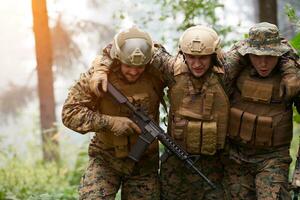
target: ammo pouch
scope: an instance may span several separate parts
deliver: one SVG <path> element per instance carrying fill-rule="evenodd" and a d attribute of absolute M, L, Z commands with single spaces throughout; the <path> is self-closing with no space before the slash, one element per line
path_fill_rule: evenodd
<path fill-rule="evenodd" d="M 245 80 L 245 81 L 242 87 L 241 93 L 242 99 L 254 102 L 257 102 L 269 104 L 271 101 L 273 89 L 273 84 L 266 83 L 262 83 L 255 81 L 249 80 Z"/>
<path fill-rule="evenodd" d="M 172 130 L 172 136 L 176 142 L 182 146 L 188 153 L 192 154 L 196 154 L 215 155 L 217 148 L 217 126 L 216 122 L 208 122 L 204 121 L 194 120 L 177 119 L 177 123 L 174 123 Z"/>
<path fill-rule="evenodd" d="M 128 137 L 126 136 L 116 136 L 112 134 L 114 133 L 108 132 L 99 132 L 101 133 L 97 133 L 97 137 L 101 143 L 101 148 L 105 150 L 111 150 L 116 158 L 122 158 L 127 157 L 127 156 L 129 152 Z"/>
<path fill-rule="evenodd" d="M 286 113 L 280 113 L 280 115 L 272 117 L 268 116 L 258 116 L 254 114 L 247 112 L 241 110 L 237 108 L 231 108 L 230 117 L 229 128 L 228 133 L 229 131 L 229 137 L 234 140 L 240 142 L 254 146 L 262 147 L 279 146 L 289 144 L 291 137 L 292 126 L 289 121 L 293 121 L 290 119 L 283 119 L 285 115 L 290 115 L 291 111 L 287 111 Z M 279 121 L 275 120 L 280 117 Z"/>
<path fill-rule="evenodd" d="M 138 138 L 138 135 L 136 134 L 128 136 L 116 136 L 111 132 L 99 132 L 101 133 L 97 133 L 97 138 L 101 143 L 100 147 L 104 150 L 109 151 L 117 158 L 126 158 L 128 155 L 133 145 L 135 145 Z M 158 151 L 158 143 L 159 142 L 155 141 L 153 143 L 149 145 L 148 149 L 146 150 L 145 154 L 152 154 Z"/>

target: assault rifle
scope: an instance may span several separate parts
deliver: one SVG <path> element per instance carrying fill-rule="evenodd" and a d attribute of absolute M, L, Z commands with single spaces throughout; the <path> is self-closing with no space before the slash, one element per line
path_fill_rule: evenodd
<path fill-rule="evenodd" d="M 298 197 L 300 189 L 300 142 L 299 144 L 297 156 L 297 161 L 296 159 L 295 167 L 292 180 L 292 185 L 294 193 L 294 195 L 293 200 L 298 200 Z"/>
<path fill-rule="evenodd" d="M 190 156 L 186 151 L 176 144 L 170 136 L 164 132 L 164 130 L 145 114 L 143 110 L 134 106 L 127 98 L 110 83 L 108 81 L 108 91 L 120 104 L 124 105 L 132 111 L 132 115 L 131 119 L 141 128 L 142 132 L 139 136 L 137 141 L 130 152 L 128 156 L 133 160 L 137 162 L 141 156 L 151 143 L 156 139 L 157 139 L 172 153 L 179 159 L 184 162 L 187 167 L 192 169 L 199 175 L 214 189 L 217 187 L 195 166 L 193 161 Z"/>

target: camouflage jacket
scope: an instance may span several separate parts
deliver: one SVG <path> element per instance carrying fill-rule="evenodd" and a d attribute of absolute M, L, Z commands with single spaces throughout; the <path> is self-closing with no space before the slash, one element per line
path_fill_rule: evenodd
<path fill-rule="evenodd" d="M 89 81 L 95 69 L 92 66 L 87 72 L 80 75 L 80 79 L 75 83 L 73 87 L 70 88 L 68 96 L 64 104 L 62 111 L 62 120 L 65 126 L 75 131 L 83 134 L 89 132 L 96 132 L 107 126 L 108 123 L 107 118 L 103 117 L 103 115 L 96 111 L 97 103 L 97 98 L 90 89 L 89 85 Z"/>
<path fill-rule="evenodd" d="M 232 85 L 241 72 L 250 62 L 248 58 L 248 56 L 243 56 L 237 51 L 244 45 L 245 41 L 245 40 L 235 43 L 232 48 L 225 54 L 225 59 L 226 81 L 226 85 L 228 88 L 232 88 Z M 280 57 L 279 63 L 280 71 L 284 77 L 286 75 L 291 75 L 300 74 L 300 59 L 295 50 L 290 46 L 291 50 L 286 53 Z M 283 43 L 288 44 L 287 40 L 283 39 L 280 41 Z"/>

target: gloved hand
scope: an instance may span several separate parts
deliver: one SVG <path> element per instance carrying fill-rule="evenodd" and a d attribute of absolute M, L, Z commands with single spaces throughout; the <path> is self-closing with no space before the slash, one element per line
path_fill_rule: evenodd
<path fill-rule="evenodd" d="M 112 116 L 108 116 L 108 123 L 107 128 L 111 130 L 116 136 L 127 136 L 136 133 L 141 133 L 141 129 L 132 121 L 129 118 L 125 117 Z"/>
<path fill-rule="evenodd" d="M 96 96 L 100 97 L 102 96 L 102 92 L 106 92 L 107 90 L 107 77 L 109 70 L 107 66 L 102 65 L 98 67 L 97 66 L 97 71 L 94 72 L 90 80 L 89 81 L 89 86 L 91 90 Z M 99 90 L 99 88 L 101 85 L 102 91 Z"/>
<path fill-rule="evenodd" d="M 296 75 L 291 75 L 285 75 L 282 79 L 280 85 L 280 95 L 282 98 L 284 94 L 286 96 L 284 96 L 286 100 L 289 100 L 296 96 L 300 91 L 300 77 Z"/>

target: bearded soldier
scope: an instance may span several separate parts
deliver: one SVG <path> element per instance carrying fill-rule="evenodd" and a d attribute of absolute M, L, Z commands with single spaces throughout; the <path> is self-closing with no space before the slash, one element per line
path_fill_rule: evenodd
<path fill-rule="evenodd" d="M 89 146 L 89 155 L 90 159 L 89 164 L 81 181 L 79 191 L 80 199 L 115 199 L 116 194 L 121 188 L 121 199 L 159 199 L 158 160 L 158 144 L 156 140 L 143 155 L 140 161 L 136 163 L 127 157 L 128 153 L 137 139 L 138 135 L 141 131 L 139 127 L 127 117 L 131 116 L 130 110 L 114 101 L 113 97 L 106 93 L 97 96 L 90 88 L 91 77 L 95 70 L 93 67 L 86 73 L 82 74 L 79 80 L 71 89 L 63 107 L 62 118 L 64 125 L 77 132 L 84 134 L 88 132 L 96 132 Z M 130 100 L 134 105 L 139 107 L 145 111 L 152 119 L 158 122 L 159 118 L 159 103 L 162 97 L 162 91 L 164 84 L 161 78 L 157 73 L 149 64 L 153 54 L 153 43 L 149 34 L 135 27 L 118 33 L 114 38 L 110 55 L 113 60 L 108 80 Z"/>
<path fill-rule="evenodd" d="M 264 22 L 254 25 L 249 32 L 249 38 L 235 46 L 233 50 L 226 55 L 229 68 L 239 67 L 239 64 L 243 66 L 234 83 L 233 93 L 230 98 L 231 104 L 230 120 L 228 133 L 229 135 L 229 156 L 230 160 L 225 164 L 226 174 L 225 179 L 232 199 L 275 199 L 291 199 L 288 189 L 288 173 L 291 160 L 289 153 L 290 143 L 293 132 L 293 114 L 292 105 L 295 101 L 299 111 L 299 98 L 295 90 L 299 90 L 299 69 L 297 72 L 298 60 L 288 56 L 290 47 L 280 39 L 278 29 L 275 25 Z M 281 72 L 284 67 L 290 65 L 295 71 L 292 80 L 283 80 Z M 280 92 L 281 82 L 288 83 L 287 92 L 288 98 L 284 98 Z M 239 62 L 243 59 L 243 63 Z"/>
<path fill-rule="evenodd" d="M 152 65 L 159 68 L 167 79 L 169 89 L 168 94 L 170 105 L 168 129 L 168 134 L 189 153 L 194 157 L 196 166 L 202 169 L 205 175 L 217 185 L 217 189 L 213 191 L 210 187 L 201 177 L 188 171 L 182 162 L 174 156 L 163 156 L 166 158 L 162 161 L 160 170 L 162 199 L 223 199 L 224 194 L 222 186 L 223 168 L 220 158 L 220 152 L 224 146 L 227 127 L 229 108 L 229 101 L 221 83 L 223 76 L 223 68 L 218 58 L 221 54 L 220 39 L 214 30 L 205 26 L 193 26 L 185 31 L 181 37 L 179 43 L 179 47 L 180 51 L 176 57 L 171 57 L 160 45 L 156 45 L 157 51 L 152 61 Z M 95 93 L 100 93 L 94 83 L 98 83 L 102 82 L 103 89 L 106 90 L 106 73 L 109 68 L 109 54 L 107 53 L 106 59 L 102 58 L 95 63 L 95 68 L 97 71 L 93 76 L 91 87 Z M 108 46 L 104 52 L 110 51 Z"/>

